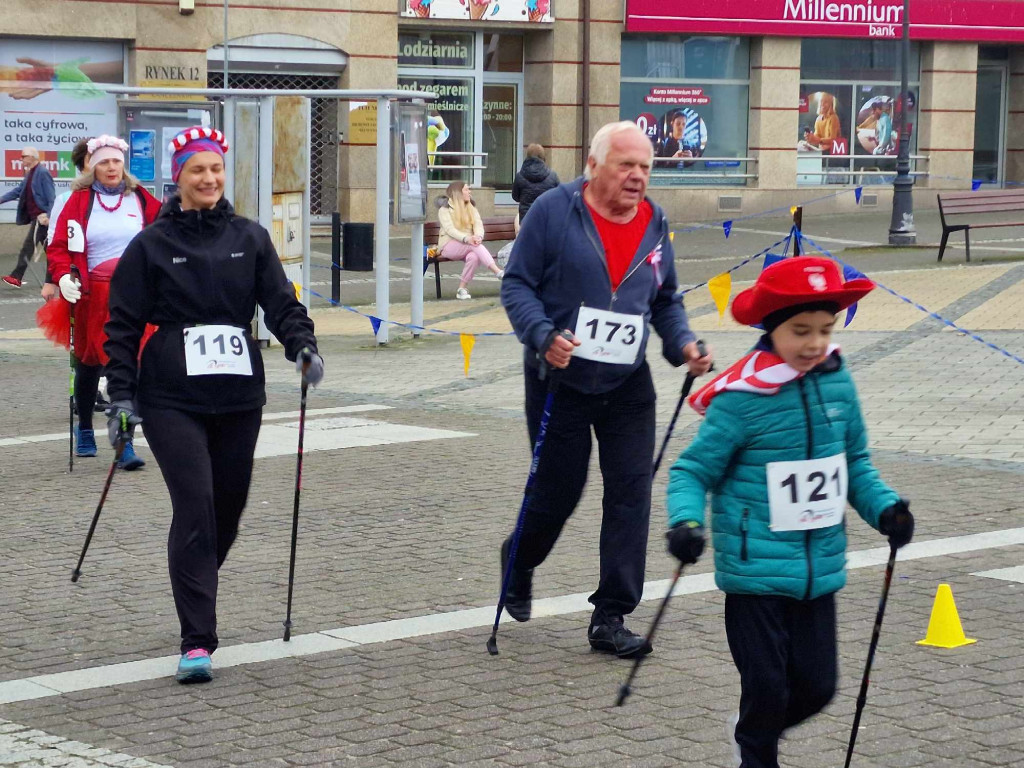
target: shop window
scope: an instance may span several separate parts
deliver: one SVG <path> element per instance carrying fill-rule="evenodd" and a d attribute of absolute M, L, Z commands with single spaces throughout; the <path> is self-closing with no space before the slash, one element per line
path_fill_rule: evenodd
<path fill-rule="evenodd" d="M 744 185 L 745 163 L 740 159 L 746 155 L 749 94 L 749 42 L 744 38 L 732 37 L 644 36 L 623 38 L 620 95 L 620 117 L 637 123 L 651 139 L 656 157 L 651 183 L 662 185 Z"/>
<path fill-rule="evenodd" d="M 518 166 L 522 140 L 522 99 L 524 44 L 522 35 L 434 30 L 401 30 L 399 34 L 398 87 L 402 89 L 430 91 L 438 96 L 429 106 L 427 151 L 431 184 L 442 185 L 457 180 L 488 186 L 500 192 L 509 191 Z"/>
<path fill-rule="evenodd" d="M 483 39 L 483 69 L 487 72 L 513 72 L 518 73 L 523 71 L 524 58 L 523 37 L 518 35 L 496 34 L 485 33 Z"/>
<path fill-rule="evenodd" d="M 427 76 L 398 76 L 399 89 L 434 92 L 438 96 L 428 107 L 427 150 L 428 163 L 431 169 L 429 175 L 430 181 L 472 180 L 469 171 L 465 169 L 434 168 L 434 166 L 464 166 L 473 164 L 471 156 L 443 154 L 472 151 L 474 128 L 473 94 L 474 88 L 474 78 L 433 77 Z"/>
<path fill-rule="evenodd" d="M 802 41 L 800 116 L 796 146 L 798 153 L 797 185 L 890 183 L 900 142 L 904 136 L 909 140 L 911 154 L 916 153 L 920 71 L 919 48 L 913 45 L 910 66 L 910 85 L 906 100 L 899 97 L 900 78 L 899 41 L 818 39 Z M 899 130 L 905 105 L 906 121 L 902 137 Z"/>

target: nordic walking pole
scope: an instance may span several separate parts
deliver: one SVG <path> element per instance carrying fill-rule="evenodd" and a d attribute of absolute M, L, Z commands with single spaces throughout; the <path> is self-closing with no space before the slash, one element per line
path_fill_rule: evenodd
<path fill-rule="evenodd" d="M 74 443 L 75 389 L 76 373 L 75 344 L 75 304 L 71 304 L 69 319 L 69 362 L 70 366 L 69 383 L 69 458 L 68 467 L 69 473 L 73 473 Z M 80 283 L 80 274 L 78 268 L 72 264 L 71 271 L 72 278 Z"/>
<path fill-rule="evenodd" d="M 696 379 L 695 375 L 687 373 L 682 387 L 681 394 L 660 449 L 652 468 L 652 481 L 656 476 L 682 407 Z M 656 630 L 666 609 L 676 585 L 683 571 L 683 567 L 681 563 L 676 569 L 666 595 L 663 599 L 649 629 L 646 639 L 648 646 L 652 641 Z M 635 660 L 626 681 L 620 686 L 615 705 L 622 706 L 627 698 L 631 693 L 631 685 L 637 673 L 644 657 L 640 655 Z M 697 344 L 698 353 L 700 357 L 706 356 L 706 349 L 703 341 L 698 339 Z"/>
<path fill-rule="evenodd" d="M 502 586 L 491 634 L 486 644 L 489 654 L 495 656 L 499 654 L 497 643 L 497 633 L 508 590 L 527 511 L 550 419 L 554 397 L 559 385 L 559 374 L 548 370 L 547 363 L 541 358 L 540 378 L 548 377 L 548 389 L 534 446 L 533 454 L 513 537 L 509 550 L 509 555 L 502 581 Z M 574 337 L 567 329 L 560 334 L 569 341 Z"/>
<path fill-rule="evenodd" d="M 118 435 L 114 459 L 109 470 L 101 496 L 90 525 L 84 545 L 77 564 L 72 574 L 71 580 L 73 583 L 77 582 L 81 574 L 81 567 L 95 530 L 103 506 L 107 497 L 117 465 L 121 459 L 127 439 L 128 429 L 127 413 L 122 412 L 120 429 Z"/>
<path fill-rule="evenodd" d="M 893 574 L 897 548 L 890 543 L 890 552 L 886 567 L 882 592 L 869 646 L 866 663 L 856 704 L 856 708 L 845 763 L 845 768 L 850 766 L 861 718 L 866 702 L 870 672 L 879 640 L 884 615 Z"/>
<path fill-rule="evenodd" d="M 301 351 L 302 373 L 300 396 L 300 413 L 295 485 L 289 569 L 287 601 L 286 618 L 283 624 L 285 629 L 283 638 L 285 642 L 290 641 L 292 625 L 291 615 L 296 555 L 303 458 L 304 426 L 307 400 L 308 384 L 306 376 L 312 358 L 308 348 Z"/>

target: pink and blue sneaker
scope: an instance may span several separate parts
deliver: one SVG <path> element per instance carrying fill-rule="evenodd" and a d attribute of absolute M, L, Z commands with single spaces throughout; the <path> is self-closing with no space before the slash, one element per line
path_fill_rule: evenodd
<path fill-rule="evenodd" d="M 188 651 L 181 656 L 175 677 L 178 682 L 184 684 L 208 682 L 212 680 L 212 664 L 210 654 L 207 650 L 200 648 Z"/>

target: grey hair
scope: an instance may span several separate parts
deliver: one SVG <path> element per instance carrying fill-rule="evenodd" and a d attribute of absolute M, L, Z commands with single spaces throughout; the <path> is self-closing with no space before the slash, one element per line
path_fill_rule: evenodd
<path fill-rule="evenodd" d="M 620 133 L 629 132 L 634 132 L 645 139 L 650 147 L 650 159 L 653 164 L 654 148 L 644 131 L 634 122 L 626 120 L 606 124 L 597 131 L 591 142 L 588 157 L 588 162 L 584 170 L 584 178 L 590 181 L 592 174 L 589 159 L 593 158 L 598 166 L 605 163 L 610 147 L 612 137 Z"/>

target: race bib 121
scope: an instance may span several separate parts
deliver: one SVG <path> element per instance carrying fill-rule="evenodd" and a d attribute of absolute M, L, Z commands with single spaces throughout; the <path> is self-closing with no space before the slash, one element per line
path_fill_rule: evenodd
<path fill-rule="evenodd" d="M 808 460 L 767 463 L 766 468 L 771 531 L 811 530 L 840 524 L 844 518 L 847 494 L 847 465 L 845 452 L 828 457 Z"/>

